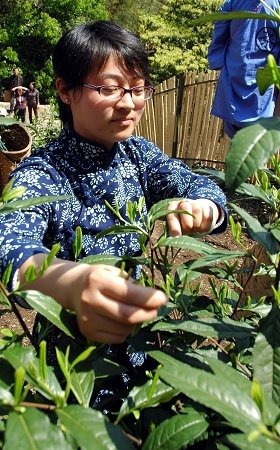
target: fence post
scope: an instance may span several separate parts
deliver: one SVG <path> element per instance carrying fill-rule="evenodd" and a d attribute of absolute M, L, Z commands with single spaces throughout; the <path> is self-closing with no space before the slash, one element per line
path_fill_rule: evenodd
<path fill-rule="evenodd" d="M 184 86 L 185 78 L 185 74 L 181 73 L 178 78 L 177 98 L 176 105 L 176 110 L 175 115 L 176 113 L 174 128 L 173 140 L 172 151 L 172 158 L 176 158 L 177 156 L 178 142 L 179 131 L 181 123 L 181 115 L 183 100 Z"/>

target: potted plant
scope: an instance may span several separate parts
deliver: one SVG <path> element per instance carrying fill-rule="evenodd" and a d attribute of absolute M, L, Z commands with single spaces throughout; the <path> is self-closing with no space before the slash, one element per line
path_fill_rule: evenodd
<path fill-rule="evenodd" d="M 9 175 L 21 160 L 29 155 L 31 151 L 32 141 L 32 136 L 24 125 L 18 122 L 18 120 L 7 117 L 0 117 L 0 193 L 8 181 Z"/>

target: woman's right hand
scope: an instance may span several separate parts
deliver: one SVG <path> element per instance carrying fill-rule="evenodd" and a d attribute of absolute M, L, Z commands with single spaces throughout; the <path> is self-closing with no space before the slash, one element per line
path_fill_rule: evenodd
<path fill-rule="evenodd" d="M 120 270 L 112 266 L 94 265 L 85 270 L 84 280 L 81 285 L 82 289 L 77 299 L 75 308 L 77 316 L 79 327 L 83 335 L 95 341 L 106 343 L 121 343 L 131 334 L 137 324 L 154 319 L 157 315 L 158 309 L 166 303 L 167 298 L 163 292 L 136 284 L 134 280 L 130 278 L 126 280 Z"/>
<path fill-rule="evenodd" d="M 102 343 L 122 343 L 134 330 L 137 324 L 154 319 L 157 315 L 158 309 L 167 302 L 167 297 L 163 292 L 149 287 L 142 287 L 133 280 L 124 278 L 127 274 L 114 266 L 85 264 L 55 259 L 44 275 L 28 285 L 28 289 L 35 289 L 54 298 L 65 308 L 76 312 L 79 327 L 82 334 L 89 339 Z M 46 255 L 38 254 L 28 259 L 20 268 L 20 282 L 24 281 L 24 272 L 30 264 L 40 267 Z"/>

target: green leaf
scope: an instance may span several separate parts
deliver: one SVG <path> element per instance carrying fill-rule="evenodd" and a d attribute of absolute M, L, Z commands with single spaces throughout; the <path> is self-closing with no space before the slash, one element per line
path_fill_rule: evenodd
<path fill-rule="evenodd" d="M 273 255 L 278 255 L 278 242 L 270 231 L 268 231 L 261 225 L 259 221 L 252 216 L 243 209 L 234 204 L 230 204 L 231 208 L 235 210 L 240 217 L 245 221 L 250 235 L 252 239 L 261 244 L 268 253 L 268 256 Z"/>
<path fill-rule="evenodd" d="M 213 263 L 215 263 L 215 264 L 227 261 L 231 259 L 244 257 L 247 253 L 244 251 L 239 251 L 219 250 L 217 249 L 212 255 L 208 255 L 200 257 L 188 264 L 188 269 L 192 271 L 202 269 L 209 265 Z"/>
<path fill-rule="evenodd" d="M 239 373 L 238 374 L 237 370 L 226 364 L 217 359 L 211 358 L 207 358 L 206 360 L 209 365 L 215 374 L 219 376 L 219 374 L 223 373 L 223 376 L 230 382 L 231 382 L 237 386 L 240 390 L 244 392 L 249 396 L 250 396 L 251 390 L 251 382 L 245 377 Z"/>
<path fill-rule="evenodd" d="M 130 225 L 115 225 L 113 226 L 108 228 L 100 232 L 95 236 L 96 240 L 97 240 L 104 236 L 118 234 L 122 234 L 137 233 L 137 235 L 140 231 L 140 228 L 136 226 Z"/>
<path fill-rule="evenodd" d="M 280 309 L 278 305 L 274 304 L 267 317 L 261 320 L 259 332 L 256 338 L 253 353 L 253 361 L 254 375 L 255 379 L 259 381 L 264 392 L 278 405 L 280 404 L 280 335 L 279 331 L 280 327 Z"/>
<path fill-rule="evenodd" d="M 0 125 L 5 125 L 3 126 L 7 127 L 11 125 L 18 124 L 18 120 L 15 118 L 3 116 L 0 116 Z"/>
<path fill-rule="evenodd" d="M 261 201 L 267 204 L 272 207 L 273 207 L 273 203 L 271 200 L 270 195 L 269 197 L 265 191 L 259 186 L 254 184 L 246 183 L 242 183 L 242 185 L 237 190 L 238 193 L 244 194 L 250 197 L 252 197 Z"/>
<path fill-rule="evenodd" d="M 40 197 L 34 197 L 27 199 L 23 200 L 19 200 L 8 203 L 4 203 L 0 208 L 0 214 L 6 214 L 21 209 L 26 209 L 33 206 L 51 202 L 54 202 L 71 198 L 71 196 L 42 196 Z"/>
<path fill-rule="evenodd" d="M 200 254 L 211 255 L 215 253 L 220 253 L 221 251 L 210 245 L 193 237 L 189 236 L 182 236 L 178 237 L 168 237 L 162 240 L 160 244 L 162 246 L 168 246 L 176 248 L 181 248 L 181 249 L 193 251 Z M 227 254 L 227 251 L 224 252 Z"/>
<path fill-rule="evenodd" d="M 223 373 L 215 374 L 209 373 L 199 369 L 194 368 L 176 360 L 160 369 L 160 376 L 164 381 L 180 391 L 194 400 L 210 408 L 219 413 L 228 420 L 231 425 L 242 431 L 247 432 L 253 431 L 259 426 L 263 426 L 261 415 L 257 406 L 249 396 L 230 381 L 225 378 Z"/>
<path fill-rule="evenodd" d="M 228 191 L 232 191 L 236 189 L 244 182 L 258 169 L 264 166 L 270 159 L 280 148 L 280 117 L 261 119 L 255 124 L 247 126 L 240 130 L 232 139 L 230 149 L 226 157 L 225 166 L 225 183 Z"/>
<path fill-rule="evenodd" d="M 173 198 L 169 199 L 165 199 L 160 201 L 153 205 L 149 211 L 148 215 L 148 219 L 147 221 L 150 225 L 150 226 L 154 224 L 156 220 L 161 219 L 166 216 L 166 215 L 169 211 L 168 210 L 168 206 L 170 202 L 178 200 L 182 200 L 182 198 Z"/>
<path fill-rule="evenodd" d="M 0 402 L 1 406 L 10 405 L 10 406 L 14 406 L 15 402 L 14 398 L 10 391 L 8 389 L 4 389 L 6 388 L 0 386 Z"/>
<path fill-rule="evenodd" d="M 159 380 L 156 385 L 154 394 L 150 400 L 149 395 L 152 384 L 152 380 L 150 380 L 142 386 L 135 386 L 130 392 L 128 396 L 124 401 L 118 414 L 117 423 L 124 417 L 130 414 L 135 410 L 141 410 L 147 407 L 155 406 L 161 403 L 169 401 L 179 392 L 168 385 Z"/>
<path fill-rule="evenodd" d="M 12 365 L 15 370 L 21 366 L 25 369 L 27 381 L 30 383 L 44 395 L 49 399 L 55 401 L 56 399 L 61 400 L 64 398 L 64 392 L 61 387 L 51 367 L 47 366 L 45 369 L 45 379 L 42 379 L 40 375 L 40 366 L 39 359 L 35 355 L 31 348 L 21 347 L 10 347 L 3 352 L 3 357 Z"/>
<path fill-rule="evenodd" d="M 149 435 L 142 448 L 144 450 L 176 450 L 186 448 L 200 437 L 208 429 L 208 423 L 202 415 L 194 411 L 184 415 L 178 415 L 164 421 L 151 433 Z"/>
<path fill-rule="evenodd" d="M 279 73 L 280 67 L 278 67 L 275 60 L 273 55 L 269 54 L 267 59 L 269 60 L 265 66 L 266 67 L 259 67 L 257 70 L 256 75 L 256 79 L 259 91 L 261 95 L 264 95 L 266 91 L 270 86 L 275 84 L 279 89 Z"/>
<path fill-rule="evenodd" d="M 96 348 L 97 347 L 91 346 L 87 348 L 78 355 L 71 364 L 70 369 L 72 369 L 77 365 L 82 362 L 83 362 L 89 358 L 89 357 Z"/>
<path fill-rule="evenodd" d="M 71 374 L 71 389 L 80 405 L 85 407 L 89 407 L 90 402 L 94 386 L 95 376 L 94 370 L 90 369 L 83 372 L 73 371 Z"/>
<path fill-rule="evenodd" d="M 79 447 L 80 447 L 86 450 L 113 450 L 122 449 L 129 450 L 135 448 L 125 436 L 121 428 L 110 423 L 108 419 L 99 412 L 92 409 L 86 409 L 78 405 L 71 405 L 64 407 L 66 408 L 55 410 L 61 422 L 69 434 L 73 436 Z"/>
<path fill-rule="evenodd" d="M 202 23 L 208 23 L 212 21 L 221 21 L 237 19 L 261 19 L 272 20 L 271 14 L 261 13 L 257 13 L 246 11 L 233 11 L 231 12 L 218 12 L 204 16 L 198 18 L 194 20 L 192 20 L 187 24 L 190 26 L 195 26 Z M 280 22 L 280 20 L 277 16 L 273 16 L 273 20 Z"/>
<path fill-rule="evenodd" d="M 5 435 L 5 450 L 13 450 L 17 449 L 24 450 L 70 450 L 74 448 L 66 441 L 65 437 L 60 428 L 51 423 L 47 415 L 34 408 L 28 408 L 22 413 L 12 412 L 8 417 Z"/>
<path fill-rule="evenodd" d="M 6 295 L 4 293 L 0 287 L 0 303 L 1 305 L 7 307 L 5 308 L 11 309 L 12 307 L 10 302 Z"/>
<path fill-rule="evenodd" d="M 195 168 L 192 170 L 196 173 L 204 174 L 205 175 L 209 175 L 223 182 L 225 181 L 225 176 L 224 172 L 216 169 L 206 168 Z"/>
<path fill-rule="evenodd" d="M 83 239 L 82 230 L 80 226 L 78 226 L 75 231 L 75 238 L 72 246 L 75 259 L 75 261 L 78 257 L 82 249 L 82 244 L 83 246 L 82 239 Z"/>
<path fill-rule="evenodd" d="M 36 269 L 34 265 L 30 265 L 25 272 L 24 277 L 25 275 L 25 283 L 31 283 L 35 280 L 41 276 L 45 275 L 44 274 L 51 264 L 53 260 L 56 256 L 60 249 L 60 244 L 54 244 L 51 249 L 49 253 L 47 253 L 42 262 L 39 268 Z"/>
<path fill-rule="evenodd" d="M 17 292 L 17 296 L 21 297 L 26 303 L 34 309 L 45 317 L 68 336 L 74 338 L 77 333 L 78 328 L 77 328 L 75 315 L 69 313 L 57 302 L 52 298 L 41 293 L 37 291 L 30 290 L 28 291 L 21 291 Z"/>
<path fill-rule="evenodd" d="M 271 232 L 276 240 L 279 241 L 280 241 L 280 227 L 275 228 L 271 229 Z"/>
<path fill-rule="evenodd" d="M 233 337 L 240 339 L 250 338 L 254 329 L 251 325 L 242 322 L 238 322 L 228 318 L 224 318 L 218 319 L 210 317 L 205 318 L 201 318 L 182 321 L 161 322 L 157 323 L 152 327 L 152 331 L 165 331 L 174 332 L 179 330 L 183 331 L 204 337 L 212 337 L 218 339 L 223 339 Z"/>
<path fill-rule="evenodd" d="M 2 279 L 1 280 L 4 286 L 5 287 L 6 287 L 11 277 L 12 270 L 13 266 L 13 263 L 11 262 L 5 267 L 4 272 L 2 275 Z M 0 294 L 2 295 L 2 287 L 0 290 Z"/>
<path fill-rule="evenodd" d="M 92 255 L 85 257 L 80 260 L 80 263 L 95 264 L 105 264 L 115 266 L 121 263 L 122 259 L 123 258 L 111 255 L 105 255 L 99 254 L 101 255 Z"/>
<path fill-rule="evenodd" d="M 230 434 L 223 438 L 223 442 L 231 444 L 231 449 L 233 444 L 235 448 L 242 450 L 274 450 L 279 449 L 279 442 L 276 442 L 266 437 L 260 436 L 252 442 L 249 442 L 248 435 L 244 434 L 237 433 L 235 434 Z"/>

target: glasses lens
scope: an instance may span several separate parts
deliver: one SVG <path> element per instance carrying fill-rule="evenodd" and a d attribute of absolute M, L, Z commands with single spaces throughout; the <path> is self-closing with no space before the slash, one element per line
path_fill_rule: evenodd
<path fill-rule="evenodd" d="M 102 98 L 110 100 L 111 99 L 119 99 L 128 91 L 131 95 L 134 100 L 146 100 L 152 97 L 153 93 L 153 89 L 152 87 L 142 86 L 136 87 L 128 90 L 122 87 L 111 85 L 107 85 L 109 86 L 103 86 L 99 87 L 99 91 Z"/>
<path fill-rule="evenodd" d="M 143 86 L 139 86 L 141 87 L 136 87 L 132 89 L 132 95 L 133 99 L 138 100 L 136 99 L 143 100 L 143 99 L 145 100 L 149 99 L 152 95 L 153 93 L 153 89 L 149 87 Z"/>
<path fill-rule="evenodd" d="M 152 97 L 154 91 L 153 88 L 149 87 L 145 87 L 144 90 L 145 91 L 144 94 L 144 99 L 147 100 Z"/>
<path fill-rule="evenodd" d="M 110 99 L 116 99 L 120 98 L 123 94 L 123 88 L 116 86 L 111 86 L 107 85 L 109 86 L 104 86 L 100 88 L 100 93 L 102 97 Z"/>

